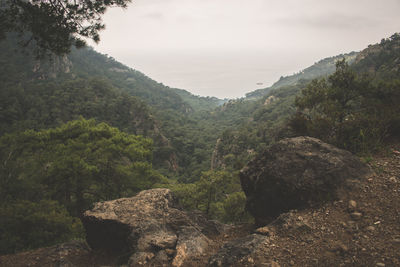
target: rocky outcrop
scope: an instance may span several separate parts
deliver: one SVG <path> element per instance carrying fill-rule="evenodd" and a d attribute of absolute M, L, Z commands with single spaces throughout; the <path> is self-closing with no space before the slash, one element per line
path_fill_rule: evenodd
<path fill-rule="evenodd" d="M 272 103 L 277 101 L 278 100 L 280 99 L 272 95 L 268 97 L 267 97 L 264 103 L 264 106 L 270 105 Z"/>
<path fill-rule="evenodd" d="M 301 208 L 336 198 L 337 190 L 350 180 L 358 179 L 369 173 L 369 168 L 349 152 L 337 148 L 312 137 L 297 137 L 283 140 L 271 146 L 251 162 L 241 171 L 240 176 L 242 187 L 247 197 L 246 207 L 255 218 L 258 224 L 265 224 L 282 213 L 294 209 Z"/>
<path fill-rule="evenodd" d="M 220 138 L 218 138 L 216 142 L 216 144 L 212 154 L 211 161 L 211 170 L 221 167 L 224 167 L 223 160 L 220 154 L 218 153 L 219 147 L 221 143 L 222 139 Z"/>
<path fill-rule="evenodd" d="M 134 197 L 119 199 L 111 201 L 96 203 L 92 210 L 86 211 L 82 220 L 86 230 L 88 244 L 94 249 L 102 249 L 127 255 L 131 255 L 129 259 L 129 266 L 185 266 L 195 258 L 200 256 L 207 248 L 211 240 L 205 235 L 213 235 L 217 234 L 221 225 L 207 220 L 199 214 L 192 214 L 184 212 L 177 207 L 177 203 L 170 189 L 153 189 L 151 190 L 143 191 Z"/>
<path fill-rule="evenodd" d="M 50 78 L 53 79 L 60 75 L 61 74 L 66 74 L 71 73 L 71 70 L 73 66 L 71 61 L 70 60 L 66 55 L 62 56 L 57 56 L 53 55 L 48 58 L 44 59 L 40 59 L 36 60 L 35 64 L 33 67 L 32 72 L 36 74 L 37 79 L 41 80 L 45 80 Z"/>

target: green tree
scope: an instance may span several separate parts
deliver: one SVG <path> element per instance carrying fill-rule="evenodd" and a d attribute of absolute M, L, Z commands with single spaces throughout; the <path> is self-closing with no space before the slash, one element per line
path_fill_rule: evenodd
<path fill-rule="evenodd" d="M 74 216 L 78 216 L 95 201 L 107 200 L 132 195 L 137 192 L 151 187 L 162 180 L 162 176 L 152 170 L 151 162 L 152 156 L 152 141 L 149 139 L 124 133 L 103 123 L 96 124 L 94 120 L 80 119 L 63 125 L 57 128 L 39 131 L 26 131 L 19 134 L 5 135 L 0 139 L 1 157 L 1 200 L 6 202 L 16 199 L 24 199 L 32 201 L 49 198 L 57 201 L 66 207 Z"/>
<path fill-rule="evenodd" d="M 296 99 L 297 114 L 292 117 L 290 124 L 297 134 L 313 136 L 343 148 L 356 152 L 367 152 L 381 147 L 387 137 L 394 134 L 395 129 L 398 129 L 399 107 L 398 103 L 400 99 L 398 91 L 399 81 L 374 82 L 371 78 L 364 75 L 356 75 L 344 61 L 337 62 L 337 71 L 327 79 L 315 80 L 302 90 L 300 95 Z"/>
<path fill-rule="evenodd" d="M 202 211 L 211 218 L 220 220 L 228 223 L 249 221 L 250 217 L 245 210 L 245 204 L 246 200 L 241 188 L 238 175 L 237 173 L 231 173 L 224 171 L 216 171 L 210 170 L 202 173 L 200 178 L 197 182 L 189 184 L 176 184 L 170 185 L 183 206 L 187 209 L 193 209 Z"/>
<path fill-rule="evenodd" d="M 2 203 L 0 206 L 0 254 L 6 254 L 18 252 L 18 251 L 52 245 L 70 240 L 72 238 L 82 238 L 84 230 L 80 220 L 69 215 L 65 208 L 58 204 L 56 201 L 42 200 L 36 203 L 24 200 L 8 203 Z"/>
<path fill-rule="evenodd" d="M 125 8 L 131 0 L 109 0 L 105 1 L 87 0 L 83 1 L 61 0 L 56 1 L 50 0 L 2 0 L 0 8 L 0 38 L 5 36 L 6 32 L 18 32 L 25 35 L 23 44 L 27 45 L 33 42 L 38 46 L 39 52 L 50 51 L 56 54 L 64 54 L 69 52 L 72 45 L 79 47 L 85 46 L 84 38 L 89 38 L 97 42 L 100 40 L 99 35 L 99 31 L 103 29 L 102 16 L 108 8 L 117 6 Z"/>

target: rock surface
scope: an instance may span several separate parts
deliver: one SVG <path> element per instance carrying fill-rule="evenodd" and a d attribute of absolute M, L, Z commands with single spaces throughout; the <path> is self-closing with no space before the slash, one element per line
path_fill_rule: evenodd
<path fill-rule="evenodd" d="M 336 198 L 336 190 L 343 186 L 347 180 L 357 180 L 369 173 L 369 168 L 348 151 L 342 150 L 311 137 L 297 137 L 283 140 L 271 146 L 246 166 L 240 173 L 242 187 L 247 197 L 247 208 L 255 218 L 260 225 L 264 224 L 284 212 L 294 209 L 302 208 Z"/>
<path fill-rule="evenodd" d="M 208 221 L 198 214 L 194 215 L 185 212 L 179 209 L 171 191 L 167 189 L 153 189 L 140 192 L 136 197 L 119 199 L 111 201 L 96 203 L 93 209 L 85 212 L 82 220 L 86 230 L 88 244 L 94 249 L 103 249 L 109 251 L 117 251 L 122 254 L 133 254 L 129 260 L 129 266 L 156 266 L 169 265 L 180 266 L 200 255 L 206 250 L 210 241 L 204 234 L 218 234 L 218 223 Z"/>

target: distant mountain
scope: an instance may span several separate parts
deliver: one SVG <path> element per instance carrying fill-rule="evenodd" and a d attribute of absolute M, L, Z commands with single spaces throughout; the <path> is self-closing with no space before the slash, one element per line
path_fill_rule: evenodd
<path fill-rule="evenodd" d="M 271 90 L 286 86 L 291 86 L 296 85 L 299 81 L 304 80 L 310 80 L 324 76 L 332 74 L 335 70 L 335 61 L 345 58 L 350 65 L 355 59 L 359 52 L 350 52 L 352 53 L 337 55 L 339 56 L 330 57 L 323 59 L 311 66 L 295 74 L 289 76 L 283 77 L 283 76 L 276 82 L 271 86 L 267 88 L 255 90 L 246 94 L 246 99 L 252 99 L 259 98 L 266 95 Z"/>

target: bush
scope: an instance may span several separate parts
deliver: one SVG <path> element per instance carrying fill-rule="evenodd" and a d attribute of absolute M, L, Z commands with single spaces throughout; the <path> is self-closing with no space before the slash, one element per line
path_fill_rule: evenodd
<path fill-rule="evenodd" d="M 26 201 L 19 201 L 0 206 L 0 254 L 5 254 L 14 253 L 22 250 L 33 249 L 41 247 L 48 246 L 67 241 L 73 238 L 82 238 L 84 231 L 80 220 L 69 215 L 65 208 L 60 205 L 55 201 L 43 200 L 37 203 Z"/>

